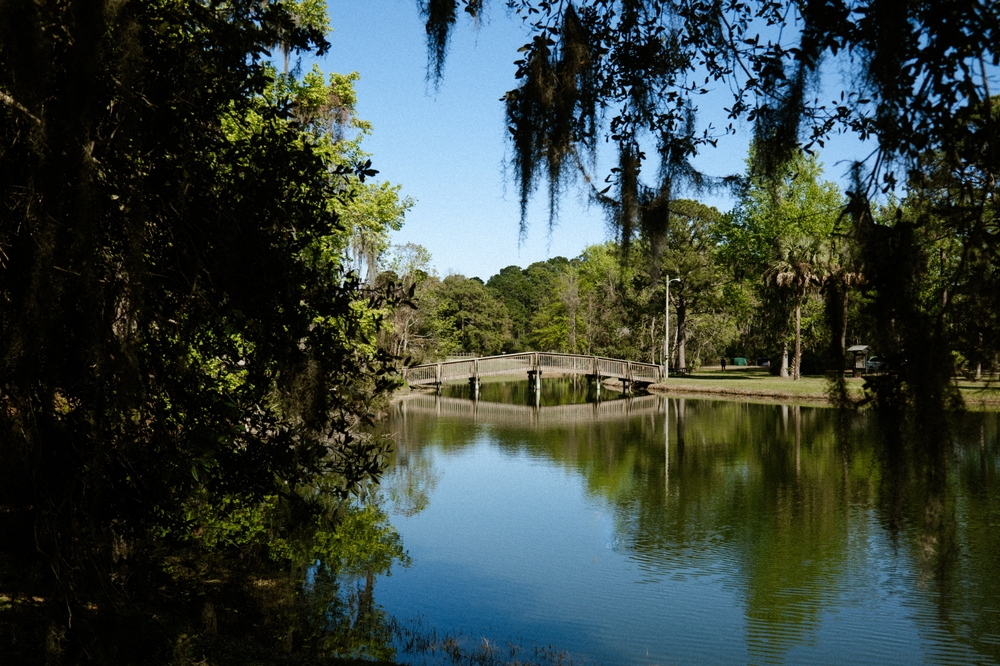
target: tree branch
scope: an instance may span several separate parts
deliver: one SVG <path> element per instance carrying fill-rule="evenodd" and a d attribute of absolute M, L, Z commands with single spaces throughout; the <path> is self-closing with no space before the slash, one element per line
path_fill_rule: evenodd
<path fill-rule="evenodd" d="M 22 105 L 4 91 L 0 90 L 0 102 L 19 111 L 31 119 L 35 124 L 40 125 L 42 124 L 40 119 L 36 116 L 28 109 Z"/>

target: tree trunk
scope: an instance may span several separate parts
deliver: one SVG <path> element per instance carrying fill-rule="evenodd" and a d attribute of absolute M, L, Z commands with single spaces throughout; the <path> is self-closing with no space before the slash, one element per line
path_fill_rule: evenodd
<path fill-rule="evenodd" d="M 789 374 L 788 369 L 788 344 L 786 340 L 782 344 L 782 352 L 780 370 L 780 377 L 784 378 L 788 378 Z"/>
<path fill-rule="evenodd" d="M 982 378 L 982 364 L 981 359 L 977 359 L 976 363 L 975 372 L 975 380 L 978 381 Z M 983 336 L 981 331 L 978 335 L 979 348 L 976 352 L 978 356 L 981 352 L 983 345 Z"/>
<path fill-rule="evenodd" d="M 678 361 L 677 363 L 678 369 L 686 369 L 686 349 L 685 345 L 686 333 L 686 306 L 679 302 L 677 309 L 677 317 L 678 321 L 677 330 L 677 342 L 676 344 L 678 356 Z"/>
<path fill-rule="evenodd" d="M 655 365 L 656 363 L 656 354 L 659 345 L 656 336 L 656 323 L 657 317 L 651 317 L 651 353 L 650 362 Z"/>
<path fill-rule="evenodd" d="M 846 352 L 848 309 L 848 302 L 849 292 L 846 282 L 841 286 L 842 292 L 842 315 L 841 326 L 840 345 L 841 355 L 843 356 Z"/>
<path fill-rule="evenodd" d="M 673 352 L 671 356 L 676 359 L 676 355 L 678 348 L 679 328 L 675 328 L 674 332 L 675 338 L 673 342 L 672 348 Z M 674 367 L 677 368 L 676 364 Z"/>
<path fill-rule="evenodd" d="M 795 353 L 793 373 L 793 380 L 798 380 L 801 376 L 801 333 L 800 329 L 801 323 L 801 294 L 797 296 L 795 315 Z"/>

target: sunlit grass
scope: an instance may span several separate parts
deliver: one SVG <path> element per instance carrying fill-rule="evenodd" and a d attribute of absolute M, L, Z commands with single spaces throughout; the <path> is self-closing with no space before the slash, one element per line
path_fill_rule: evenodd
<path fill-rule="evenodd" d="M 971 408 L 982 407 L 994 409 L 1000 409 L 1000 379 L 995 375 L 977 380 L 960 377 L 954 378 L 954 383 L 958 388 L 967 406 Z"/>
<path fill-rule="evenodd" d="M 765 367 L 727 367 L 724 372 L 718 367 L 702 369 L 689 375 L 671 375 L 669 379 L 653 386 L 653 390 L 676 392 L 712 393 L 716 394 L 779 399 L 829 400 L 830 383 L 825 375 L 808 375 L 796 380 L 771 375 Z M 1000 407 L 1000 383 L 996 379 L 976 381 L 958 377 L 954 382 L 968 406 Z M 856 400 L 864 397 L 864 378 L 846 377 L 845 381 L 850 396 Z"/>
<path fill-rule="evenodd" d="M 798 380 L 771 375 L 766 368 L 728 367 L 724 372 L 718 368 L 704 369 L 689 375 L 673 375 L 656 387 L 679 390 L 687 389 L 748 395 L 773 395 L 777 397 L 790 396 L 826 399 L 829 392 L 829 382 L 825 376 L 804 376 Z M 861 397 L 863 390 L 863 379 L 847 378 L 848 390 L 854 395 Z"/>

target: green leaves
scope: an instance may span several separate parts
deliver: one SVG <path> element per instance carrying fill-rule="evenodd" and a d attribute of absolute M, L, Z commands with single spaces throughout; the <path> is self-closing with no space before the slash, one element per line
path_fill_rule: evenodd
<path fill-rule="evenodd" d="M 170 1 L 117 6 L 80 2 L 0 7 L 0 91 L 32 112 L 28 116 L 0 101 L 0 196 L 8 204 L 0 223 L 0 481 L 0 513 L 19 517 L 0 548 L 0 574 L 47 601 L 52 626 L 65 626 L 68 608 L 75 619 L 64 646 L 72 662 L 83 644 L 101 651 L 122 638 L 116 609 L 126 609 L 144 636 L 163 636 L 162 629 L 144 631 L 173 612 L 160 601 L 199 595 L 196 576 L 173 576 L 192 555 L 188 548 L 210 512 L 228 515 L 218 551 L 260 546 L 258 513 L 276 496 L 288 503 L 291 523 L 315 526 L 316 497 L 327 493 L 340 502 L 380 474 L 387 442 L 367 436 L 365 424 L 396 383 L 390 357 L 374 344 L 388 297 L 350 272 L 344 258 L 345 236 L 368 224 L 375 237 L 398 223 L 405 207 L 392 187 L 371 182 L 377 172 L 348 132 L 365 133 L 367 126 L 354 118 L 353 75 L 328 79 L 316 69 L 300 81 L 280 74 L 263 59 L 274 43 L 289 49 L 325 48 L 323 2 L 188 4 Z M 6 558 L 8 545 L 31 542 L 38 547 L 17 560 Z M 115 620 L 103 626 L 90 609 L 94 603 Z M 128 606 L 136 598 L 151 600 L 142 610 Z"/>

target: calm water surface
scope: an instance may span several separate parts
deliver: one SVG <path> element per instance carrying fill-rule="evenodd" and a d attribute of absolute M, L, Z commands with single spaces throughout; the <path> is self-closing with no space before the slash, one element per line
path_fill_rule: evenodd
<path fill-rule="evenodd" d="M 587 402 L 586 386 L 548 379 L 537 402 L 525 383 L 487 384 L 477 404 L 456 388 L 439 397 L 418 394 L 396 404 L 391 420 L 397 451 L 382 492 L 413 563 L 375 581 L 375 600 L 390 616 L 433 630 L 495 645 L 550 646 L 574 663 L 633 664 L 977 664 L 1000 663 L 1000 457 L 996 414 L 964 414 L 937 455 L 910 445 L 906 435 L 892 439 L 871 414 L 839 417 L 835 409 L 644 396 L 628 400 L 604 391 L 602 403 Z M 398 660 L 434 663 L 432 656 L 399 653 Z"/>

